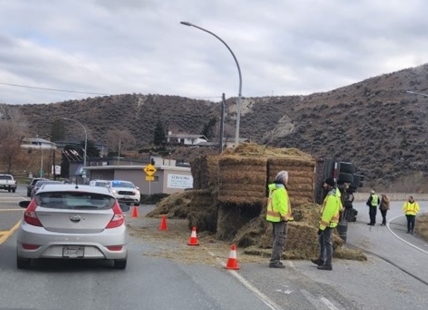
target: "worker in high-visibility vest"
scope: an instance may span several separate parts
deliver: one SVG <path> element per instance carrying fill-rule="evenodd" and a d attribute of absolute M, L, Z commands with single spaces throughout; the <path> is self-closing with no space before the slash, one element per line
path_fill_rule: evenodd
<path fill-rule="evenodd" d="M 409 196 L 407 202 L 405 202 L 403 206 L 403 210 L 406 216 L 407 220 L 407 233 L 413 234 L 415 223 L 416 214 L 419 212 L 419 204 L 414 200 L 413 196 Z"/>
<path fill-rule="evenodd" d="M 311 261 L 318 266 L 317 268 L 321 270 L 332 270 L 333 245 L 332 240 L 333 230 L 337 227 L 339 220 L 339 214 L 341 206 L 341 202 L 336 192 L 337 190 L 334 178 L 330 177 L 324 181 L 323 186 L 328 192 L 328 193 L 324 200 L 321 211 L 321 218 L 318 231 L 320 250 L 318 259 L 312 259 Z"/>
<path fill-rule="evenodd" d="M 287 225 L 288 221 L 292 221 L 293 219 L 290 202 L 286 186 L 288 182 L 288 171 L 282 170 L 277 174 L 273 183 L 268 185 L 269 194 L 267 206 L 266 220 L 272 223 L 273 247 L 271 257 L 269 263 L 269 268 L 285 268 L 281 261 L 280 261 L 285 244 L 287 232 Z"/>
<path fill-rule="evenodd" d="M 369 208 L 369 210 L 370 222 L 366 225 L 373 226 L 374 226 L 376 222 L 377 207 L 378 208 L 380 204 L 380 199 L 378 195 L 376 194 L 374 190 L 371 190 L 371 192 L 366 204 Z"/>

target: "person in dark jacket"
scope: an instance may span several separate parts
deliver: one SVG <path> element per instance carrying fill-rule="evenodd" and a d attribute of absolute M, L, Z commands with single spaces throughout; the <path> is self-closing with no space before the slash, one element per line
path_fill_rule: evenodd
<path fill-rule="evenodd" d="M 384 194 L 381 195 L 381 200 L 379 208 L 382 216 L 382 221 L 381 226 L 385 226 L 386 224 L 386 219 L 387 211 L 389 210 L 390 206 L 390 200 L 388 196 Z"/>

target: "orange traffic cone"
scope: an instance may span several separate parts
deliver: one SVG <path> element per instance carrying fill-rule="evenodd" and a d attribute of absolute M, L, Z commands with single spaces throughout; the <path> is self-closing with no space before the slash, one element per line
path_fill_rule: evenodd
<path fill-rule="evenodd" d="M 134 206 L 133 209 L 132 214 L 132 218 L 137 218 L 138 216 L 138 211 L 136 206 Z"/>
<path fill-rule="evenodd" d="M 193 227 L 192 230 L 191 236 L 189 240 L 188 245 L 193 246 L 199 246 L 199 243 L 197 239 L 196 232 L 196 227 Z"/>
<path fill-rule="evenodd" d="M 159 228 L 159 230 L 167 230 L 167 228 L 166 215 L 163 215 L 161 221 Z"/>
<path fill-rule="evenodd" d="M 230 252 L 228 261 L 226 266 L 224 267 L 227 269 L 238 270 L 240 269 L 237 261 L 236 254 L 236 246 L 234 243 L 231 247 L 231 251 Z"/>

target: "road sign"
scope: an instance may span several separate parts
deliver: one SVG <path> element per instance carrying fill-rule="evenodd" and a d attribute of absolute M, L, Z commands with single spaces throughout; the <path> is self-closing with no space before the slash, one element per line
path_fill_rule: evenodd
<path fill-rule="evenodd" d="M 155 177 L 153 176 L 147 176 L 145 177 L 146 181 L 154 181 Z"/>
<path fill-rule="evenodd" d="M 149 164 L 144 168 L 144 172 L 149 176 L 153 176 L 157 170 L 156 169 L 153 165 Z"/>

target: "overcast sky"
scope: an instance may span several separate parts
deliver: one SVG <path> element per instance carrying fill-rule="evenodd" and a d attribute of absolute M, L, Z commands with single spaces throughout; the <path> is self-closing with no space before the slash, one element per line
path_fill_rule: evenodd
<path fill-rule="evenodd" d="M 238 97 L 240 83 L 237 66 L 231 53 L 218 38 L 197 28 L 181 25 L 179 21 L 188 21 L 215 34 L 227 44 L 236 56 L 242 75 L 242 97 L 292 95 L 302 95 L 327 91 L 361 81 L 374 76 L 428 63 L 428 1 L 420 0 L 171 0 L 0 0 L 0 103 L 20 104 L 29 103 L 50 103 L 96 96 L 133 93 L 171 95 L 220 101 L 222 92 L 228 97 Z"/>

